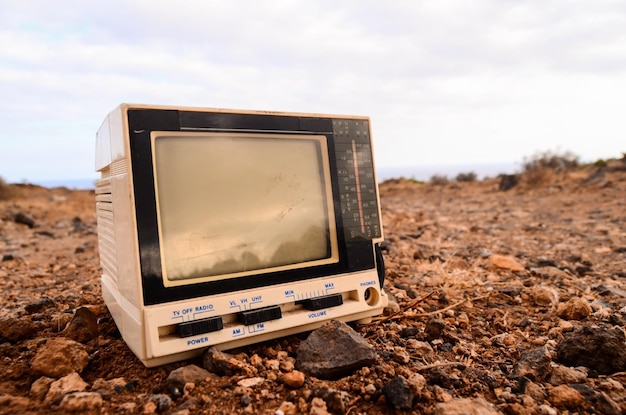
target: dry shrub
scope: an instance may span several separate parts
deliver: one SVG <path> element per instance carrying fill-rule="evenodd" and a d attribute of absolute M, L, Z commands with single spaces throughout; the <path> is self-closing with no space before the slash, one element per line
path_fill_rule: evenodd
<path fill-rule="evenodd" d="M 553 171 L 557 173 L 574 169 L 579 166 L 579 157 L 576 155 L 568 151 L 562 153 L 554 152 L 549 150 L 544 152 L 539 152 L 529 157 L 524 157 L 524 161 L 522 165 L 524 173 L 538 169 L 545 169 Z"/>
<path fill-rule="evenodd" d="M 477 179 L 477 174 L 473 172 L 466 172 L 464 173 L 460 173 L 456 176 L 455 180 L 458 182 L 475 182 Z"/>
<path fill-rule="evenodd" d="M 557 174 L 573 170 L 579 167 L 579 157 L 568 151 L 560 153 L 548 150 L 544 152 L 540 152 L 528 157 L 524 157 L 524 161 L 522 165 L 523 182 L 530 187 L 535 187 L 547 184 L 552 181 Z"/>
<path fill-rule="evenodd" d="M 433 185 L 443 185 L 449 183 L 449 180 L 447 176 L 437 174 L 430 177 L 429 183 Z"/>
<path fill-rule="evenodd" d="M 9 184 L 7 184 L 5 180 L 1 177 L 0 178 L 0 200 L 7 200 L 11 198 L 15 195 L 15 191 L 14 187 Z"/>

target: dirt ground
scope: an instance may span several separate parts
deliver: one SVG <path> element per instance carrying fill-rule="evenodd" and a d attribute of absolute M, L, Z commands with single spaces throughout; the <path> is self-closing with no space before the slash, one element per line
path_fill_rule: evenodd
<path fill-rule="evenodd" d="M 559 174 L 549 171 L 534 177 L 521 177 L 518 185 L 507 191 L 499 190 L 500 179 L 429 184 L 402 179 L 381 183 L 381 202 L 385 237 L 386 289 L 393 299 L 388 310 L 371 324 L 354 328 L 378 351 L 378 362 L 332 382 L 307 376 L 302 384 L 286 384 L 282 375 L 292 371 L 297 349 L 306 334 L 279 339 L 231 351 L 233 358 L 251 370 L 225 375 L 214 374 L 174 395 L 164 381 L 173 369 L 192 364 L 202 366 L 201 358 L 150 369 L 145 368 L 126 347 L 102 301 L 93 192 L 23 185 L 14 187 L 11 199 L 0 201 L 0 346 L 0 413 L 36 413 L 65 412 L 58 399 L 45 401 L 32 387 L 42 375 L 32 368 L 33 359 L 47 339 L 65 337 L 64 329 L 78 308 L 86 305 L 97 317 L 97 336 L 84 342 L 89 361 L 79 374 L 85 384 L 84 391 L 100 391 L 102 401 L 83 412 L 104 413 L 230 414 L 239 413 L 338 413 L 361 414 L 427 413 L 464 413 L 452 404 L 467 404 L 476 413 L 541 414 L 572 413 L 626 413 L 626 366 L 621 366 L 626 315 L 626 169 L 601 170 L 591 167 Z M 596 330 L 620 332 L 616 354 L 606 357 L 612 362 L 572 363 L 560 355 L 568 335 Z M 394 381 L 409 398 L 410 408 L 397 403 L 389 386 Z M 115 380 L 117 386 L 103 393 L 102 382 Z M 547 358 L 533 359 L 535 350 L 545 351 Z M 601 364 L 616 364 L 605 370 Z"/>

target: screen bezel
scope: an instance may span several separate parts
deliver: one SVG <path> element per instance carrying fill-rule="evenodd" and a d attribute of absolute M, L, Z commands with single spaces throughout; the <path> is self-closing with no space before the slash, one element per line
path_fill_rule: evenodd
<path fill-rule="evenodd" d="M 281 271 L 296 270 L 309 267 L 336 263 L 339 261 L 336 222 L 333 202 L 327 142 L 325 135 L 282 134 L 255 132 L 238 133 L 210 132 L 174 132 L 152 131 L 151 136 L 151 141 L 157 214 L 157 221 L 159 232 L 159 240 L 164 242 L 166 237 L 161 204 L 161 187 L 159 178 L 157 140 L 166 139 L 219 140 L 261 140 L 272 141 L 277 144 L 281 141 L 296 143 L 300 140 L 315 143 L 314 150 L 318 159 L 320 195 L 324 202 L 322 207 L 324 219 L 326 223 L 327 257 L 312 259 L 290 264 L 275 265 L 256 269 L 234 272 L 193 277 L 182 279 L 170 278 L 169 273 L 171 266 L 168 262 L 168 254 L 165 242 L 160 244 L 163 281 L 166 287 L 180 286 L 220 280 L 272 273 Z M 186 181 L 193 181 L 195 177 L 188 177 Z M 221 173 L 217 172 L 214 176 L 218 177 Z M 263 159 L 259 163 L 267 163 Z M 236 176 L 237 172 L 233 172 L 232 176 Z"/>
<path fill-rule="evenodd" d="M 346 240 L 343 230 L 343 223 L 336 161 L 334 157 L 333 127 L 331 118 L 291 116 L 286 115 L 188 111 L 169 109 L 136 109 L 128 108 L 127 112 L 131 175 L 139 253 L 143 302 L 146 306 L 280 284 L 375 268 L 373 241 L 369 239 Z M 288 134 L 307 134 L 320 135 L 326 138 L 333 205 L 337 235 L 339 261 L 335 263 L 220 280 L 170 287 L 163 283 L 153 166 L 151 136 L 153 132 L 177 132 L 197 132 L 201 131 Z"/>

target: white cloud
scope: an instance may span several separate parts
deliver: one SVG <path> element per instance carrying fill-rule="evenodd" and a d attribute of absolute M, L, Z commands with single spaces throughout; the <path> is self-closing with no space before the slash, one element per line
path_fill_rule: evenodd
<path fill-rule="evenodd" d="M 92 172 L 94 134 L 107 112 L 122 101 L 255 109 L 363 114 L 372 116 L 378 166 L 442 163 L 516 161 L 537 150 L 559 147 L 589 158 L 620 156 L 626 121 L 620 111 L 626 104 L 626 3 L 618 0 L 580 1 L 456 1 L 435 2 L 377 1 L 313 2 L 285 1 L 135 1 L 131 2 L 23 1 L 0 5 L 0 86 L 4 98 L 0 103 L 0 174 L 10 180 L 90 176 Z M 61 166 L 54 160 L 67 159 Z"/>

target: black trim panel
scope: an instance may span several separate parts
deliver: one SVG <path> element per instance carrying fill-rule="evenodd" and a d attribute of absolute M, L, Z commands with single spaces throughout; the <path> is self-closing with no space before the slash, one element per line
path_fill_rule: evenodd
<path fill-rule="evenodd" d="M 335 154 L 332 120 L 327 118 L 273 115 L 221 113 L 168 110 L 129 109 L 128 116 L 132 171 L 136 206 L 137 229 L 139 244 L 144 304 L 151 305 L 271 285 L 375 268 L 374 251 L 372 240 L 360 237 L 348 240 L 343 230 L 342 207 L 338 196 L 333 198 L 335 212 L 339 250 L 339 263 L 288 271 L 284 271 L 174 287 L 164 287 L 162 280 L 157 217 L 150 134 L 154 131 L 207 130 L 214 131 L 247 131 L 321 134 L 326 136 L 329 153 Z M 340 195 L 337 171 L 337 163 L 334 157 L 329 157 L 333 195 Z"/>

